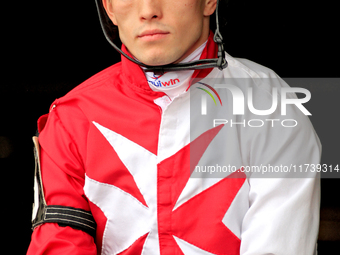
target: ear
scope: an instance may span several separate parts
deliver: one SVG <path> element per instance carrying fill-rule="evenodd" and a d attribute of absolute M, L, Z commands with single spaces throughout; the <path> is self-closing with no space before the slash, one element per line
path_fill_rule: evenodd
<path fill-rule="evenodd" d="M 213 14 L 216 8 L 217 2 L 217 0 L 205 0 L 205 3 L 204 16 L 209 16 Z"/>
<path fill-rule="evenodd" d="M 114 13 L 113 8 L 112 0 L 102 0 L 103 7 L 104 7 L 107 14 L 110 19 L 113 23 L 113 24 L 117 26 L 117 23 L 116 18 Z"/>

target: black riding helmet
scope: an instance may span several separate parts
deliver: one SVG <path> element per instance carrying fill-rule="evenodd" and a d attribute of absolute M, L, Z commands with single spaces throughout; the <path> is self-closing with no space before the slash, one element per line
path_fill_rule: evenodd
<path fill-rule="evenodd" d="M 168 65 L 152 66 L 147 65 L 135 59 L 130 57 L 126 54 L 114 43 L 114 39 L 116 39 L 118 32 L 118 28 L 112 22 L 107 15 L 101 0 L 96 0 L 97 9 L 102 29 L 107 40 L 118 52 L 131 61 L 137 64 L 146 68 L 145 70 L 146 72 L 150 71 L 154 72 L 161 73 L 172 71 L 189 70 L 212 68 L 218 67 L 221 71 L 222 70 L 227 67 L 228 63 L 225 59 L 225 56 L 223 44 L 223 38 L 220 32 L 219 27 L 218 10 L 219 4 L 219 0 L 217 0 L 216 13 L 216 28 L 214 36 L 214 40 L 218 45 L 218 58 L 212 59 L 204 59 L 185 63 L 169 64 Z"/>

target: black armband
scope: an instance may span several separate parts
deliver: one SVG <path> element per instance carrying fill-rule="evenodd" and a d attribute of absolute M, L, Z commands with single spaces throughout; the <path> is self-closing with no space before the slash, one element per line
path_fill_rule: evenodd
<path fill-rule="evenodd" d="M 32 229 L 33 229 L 42 224 L 47 223 L 58 223 L 58 225 L 64 227 L 68 226 L 76 229 L 81 230 L 89 234 L 94 237 L 96 232 L 96 224 L 91 212 L 82 209 L 64 206 L 56 205 L 47 205 L 45 200 L 42 181 L 41 177 L 40 164 L 40 155 L 38 139 L 37 137 L 33 137 L 35 147 L 34 151 L 36 164 L 35 167 L 34 190 L 34 200 L 32 218 Z"/>
<path fill-rule="evenodd" d="M 58 223 L 59 226 L 64 227 L 68 226 L 76 229 L 81 230 L 89 234 L 95 238 L 96 224 L 92 215 L 91 212 L 76 208 L 63 206 L 53 205 L 45 206 L 45 207 L 42 211 L 41 215 L 40 220 L 34 221 L 32 223 L 33 230 L 37 226 L 46 223 Z"/>

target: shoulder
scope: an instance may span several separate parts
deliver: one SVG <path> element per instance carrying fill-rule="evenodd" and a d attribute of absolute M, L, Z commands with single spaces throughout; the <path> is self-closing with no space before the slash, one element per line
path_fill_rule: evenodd
<path fill-rule="evenodd" d="M 271 100 L 271 96 L 273 88 L 277 88 L 279 95 L 281 92 L 281 88 L 289 88 L 289 86 L 276 72 L 269 68 L 257 63 L 247 59 L 241 58 L 235 58 L 226 53 L 226 59 L 228 62 L 228 67 L 224 71 L 223 77 L 228 78 L 236 79 L 237 83 L 241 89 L 247 90 L 249 86 L 260 89 L 261 91 L 265 91 L 269 97 L 268 99 Z M 289 93 L 289 97 L 295 98 L 295 94 Z"/>
<path fill-rule="evenodd" d="M 64 96 L 57 99 L 50 106 L 49 114 L 43 115 L 38 121 L 38 129 L 40 133 L 44 129 L 46 125 L 51 124 L 51 122 L 62 123 L 66 127 L 68 122 L 70 127 L 74 127 L 80 123 L 78 122 L 88 122 L 88 115 L 97 109 L 93 109 L 93 105 L 100 101 L 103 96 L 108 94 L 107 90 L 114 91 L 114 81 L 119 78 L 121 68 L 121 64 L 118 63 L 107 68 L 91 77 L 73 89 Z"/>
<path fill-rule="evenodd" d="M 65 95 L 55 100 L 51 105 L 50 109 L 50 113 L 56 108 L 58 108 L 58 112 L 62 115 L 74 115 L 77 113 L 86 115 L 87 111 L 92 108 L 92 105 L 97 103 L 104 97 L 113 92 L 114 92 L 115 82 L 119 79 L 121 72 L 121 64 L 120 62 L 109 67 L 94 75 L 73 89 Z"/>
<path fill-rule="evenodd" d="M 233 57 L 226 53 L 226 59 L 228 62 L 228 68 L 224 69 L 224 78 L 229 78 L 233 79 L 233 83 L 241 89 L 246 93 L 249 87 L 253 89 L 254 98 L 257 99 L 266 101 L 271 102 L 272 98 L 273 89 L 275 88 L 278 94 L 281 94 L 281 88 L 289 88 L 289 85 L 275 72 L 271 69 L 262 65 L 247 59 L 241 58 L 237 58 Z M 296 98 L 295 94 L 289 93 L 288 97 Z M 258 95 L 256 92 L 257 89 Z"/>
<path fill-rule="evenodd" d="M 230 73 L 230 75 L 236 78 L 279 78 L 279 76 L 271 69 L 262 65 L 247 59 L 243 58 L 239 58 L 233 57 L 226 53 L 226 59 L 228 62 L 228 68 L 224 70 L 231 72 Z"/>
<path fill-rule="evenodd" d="M 109 85 L 107 84 L 112 84 L 113 80 L 121 73 L 121 64 L 120 62 L 118 63 L 113 65 L 105 69 L 94 75 L 73 89 L 64 96 L 58 100 L 65 100 L 76 97 L 83 94 L 90 93 L 94 90 L 98 89 L 101 87 Z"/>

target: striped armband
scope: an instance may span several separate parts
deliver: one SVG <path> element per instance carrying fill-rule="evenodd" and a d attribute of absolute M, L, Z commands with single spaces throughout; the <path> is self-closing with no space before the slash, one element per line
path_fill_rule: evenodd
<path fill-rule="evenodd" d="M 41 219 L 35 222 L 32 222 L 33 230 L 37 226 L 46 223 L 58 223 L 59 226 L 64 227 L 68 226 L 76 229 L 81 230 L 89 234 L 95 238 L 96 224 L 92 215 L 91 212 L 80 209 L 70 207 L 54 205 L 49 206 L 45 206 L 44 210 L 43 210 Z"/>

